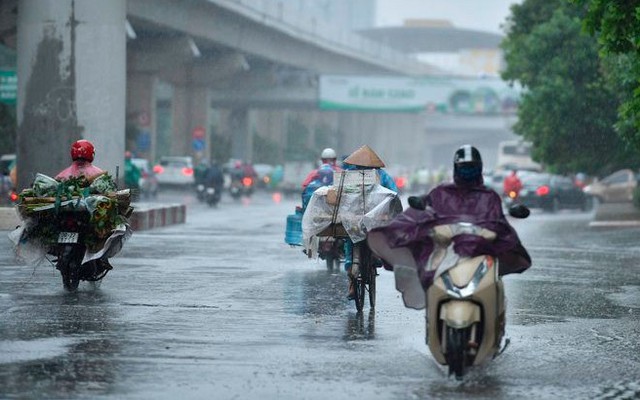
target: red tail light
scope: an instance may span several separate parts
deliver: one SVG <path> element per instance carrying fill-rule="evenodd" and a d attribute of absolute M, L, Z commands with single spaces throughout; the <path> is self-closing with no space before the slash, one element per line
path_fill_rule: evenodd
<path fill-rule="evenodd" d="M 67 218 L 63 221 L 62 225 L 64 229 L 73 231 L 76 228 L 77 224 L 76 220 L 72 218 Z"/>
<path fill-rule="evenodd" d="M 253 182 L 253 179 L 250 177 L 244 177 L 242 180 L 242 184 L 245 186 L 251 186 Z"/>
<path fill-rule="evenodd" d="M 16 202 L 18 199 L 18 195 L 17 193 L 12 191 L 9 197 L 10 197 L 11 202 Z"/>
<path fill-rule="evenodd" d="M 157 174 L 162 174 L 164 172 L 164 168 L 160 165 L 155 165 L 153 168 L 154 172 Z"/>
<path fill-rule="evenodd" d="M 536 190 L 536 194 L 539 196 L 545 196 L 549 194 L 550 190 L 550 188 L 546 185 L 545 185 L 538 187 Z"/>
<path fill-rule="evenodd" d="M 182 168 L 182 174 L 186 176 L 192 176 L 194 171 L 193 172 L 193 168 L 184 167 L 186 168 Z"/>
<path fill-rule="evenodd" d="M 399 177 L 395 179 L 395 182 L 397 186 L 399 189 L 403 188 L 406 184 L 406 179 L 403 177 Z"/>

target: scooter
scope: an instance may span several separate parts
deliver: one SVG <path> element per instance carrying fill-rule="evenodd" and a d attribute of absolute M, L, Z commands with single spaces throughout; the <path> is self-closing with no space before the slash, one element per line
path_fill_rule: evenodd
<path fill-rule="evenodd" d="M 198 200 L 202 202 L 205 201 L 206 195 L 206 189 L 204 184 L 200 183 L 196 185 L 196 195 Z"/>
<path fill-rule="evenodd" d="M 496 357 L 504 351 L 509 343 L 508 339 L 503 340 L 505 329 L 505 305 L 504 286 L 499 274 L 499 261 L 490 255 L 471 257 L 460 257 L 454 250 L 454 238 L 459 235 L 476 235 L 490 241 L 495 240 L 496 233 L 466 221 L 434 226 L 430 232 L 434 245 L 423 275 L 432 277 L 433 281 L 425 291 L 417 266 L 407 249 L 396 251 L 384 246 L 375 236 L 368 239 L 375 251 L 394 266 L 396 289 L 401 292 L 406 308 L 426 309 L 426 341 L 433 356 L 438 363 L 448 367 L 449 375 L 455 375 L 456 379 L 461 380 L 470 367 L 479 365 Z M 518 218 L 526 218 L 530 212 L 526 207 L 520 205 L 509 208 L 509 215 Z"/>
<path fill-rule="evenodd" d="M 216 188 L 213 186 L 207 186 L 205 190 L 205 193 L 204 198 L 206 202 L 210 207 L 214 207 L 217 206 L 218 202 L 220 201 L 221 195 L 221 188 Z"/>
<path fill-rule="evenodd" d="M 518 192 L 514 190 L 510 190 L 509 192 L 503 194 L 503 203 L 506 208 L 508 208 L 517 203 L 519 195 L 519 193 Z"/>
<path fill-rule="evenodd" d="M 244 177 L 241 179 L 232 179 L 231 184 L 229 189 L 231 195 L 234 199 L 238 199 L 242 196 L 246 196 L 249 197 L 253 193 L 254 181 L 253 177 Z"/>
<path fill-rule="evenodd" d="M 434 226 L 432 237 L 436 245 L 429 261 L 428 269 L 435 270 L 434 281 L 426 293 L 427 315 L 427 342 L 431 352 L 438 363 L 449 366 L 449 375 L 454 374 L 458 380 L 463 377 L 468 367 L 480 364 L 501 352 L 501 340 L 504 336 L 505 320 L 505 303 L 503 283 L 499 276 L 499 264 L 497 259 L 487 255 L 475 257 L 458 257 L 453 250 L 453 237 L 462 234 L 477 235 L 489 241 L 494 241 L 497 235 L 493 232 L 468 223 Z"/>

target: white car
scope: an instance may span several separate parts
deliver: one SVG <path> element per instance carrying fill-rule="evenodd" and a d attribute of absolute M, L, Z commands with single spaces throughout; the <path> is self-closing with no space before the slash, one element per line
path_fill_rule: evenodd
<path fill-rule="evenodd" d="M 154 166 L 153 171 L 155 172 L 159 185 L 194 185 L 195 183 L 193 161 L 191 157 L 187 156 L 162 156 L 158 164 Z"/>

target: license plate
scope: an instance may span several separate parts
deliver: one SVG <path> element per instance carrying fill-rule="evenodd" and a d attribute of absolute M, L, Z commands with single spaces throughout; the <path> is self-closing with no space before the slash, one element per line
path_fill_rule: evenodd
<path fill-rule="evenodd" d="M 213 188 L 207 188 L 207 190 L 206 190 L 208 194 L 213 194 L 215 193 L 215 189 Z"/>
<path fill-rule="evenodd" d="M 58 238 L 58 243 L 78 243 L 79 233 L 75 232 L 60 232 Z"/>

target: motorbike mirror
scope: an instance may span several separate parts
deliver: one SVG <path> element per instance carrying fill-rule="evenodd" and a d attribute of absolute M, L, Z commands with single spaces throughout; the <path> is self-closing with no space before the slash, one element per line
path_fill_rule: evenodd
<path fill-rule="evenodd" d="M 517 204 L 510 206 L 508 210 L 509 215 L 515 218 L 519 218 L 522 219 L 526 218 L 530 215 L 530 211 L 529 208 L 522 204 Z"/>
<path fill-rule="evenodd" d="M 426 209 L 426 205 L 423 199 L 419 197 L 415 196 L 410 196 L 408 199 L 408 203 L 410 207 L 416 209 L 420 210 L 424 210 Z"/>

